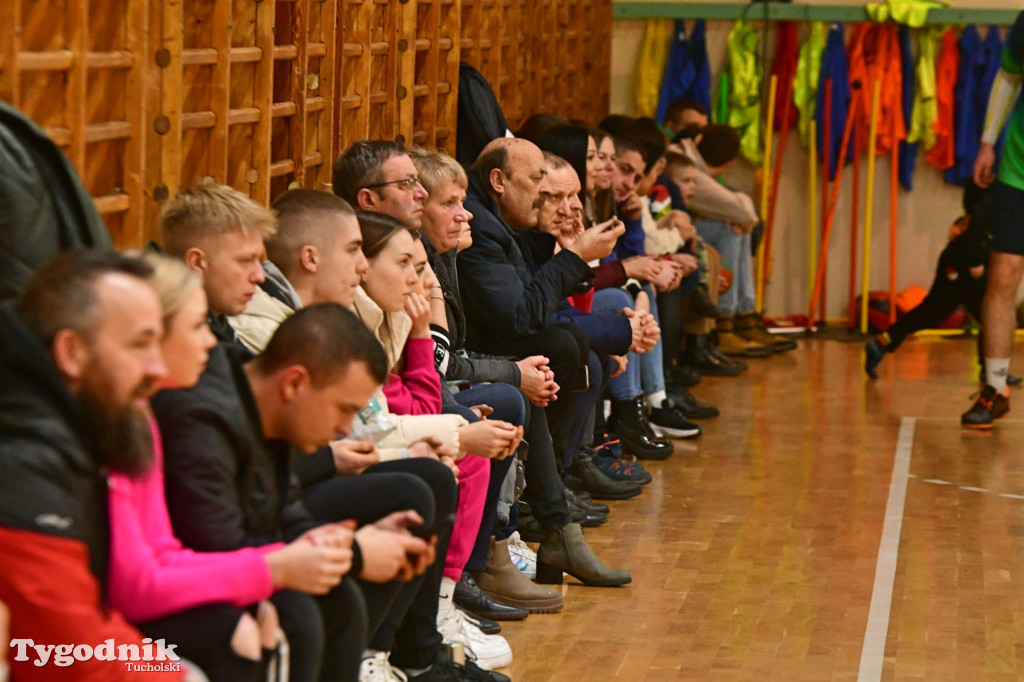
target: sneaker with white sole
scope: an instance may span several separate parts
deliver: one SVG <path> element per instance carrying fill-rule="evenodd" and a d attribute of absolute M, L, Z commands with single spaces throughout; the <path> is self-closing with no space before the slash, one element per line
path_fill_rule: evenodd
<path fill-rule="evenodd" d="M 388 659 L 388 652 L 378 651 L 362 659 L 358 678 L 359 682 L 407 682 L 408 678 L 402 671 L 392 666 Z"/>
<path fill-rule="evenodd" d="M 528 578 L 532 580 L 536 579 L 537 555 L 526 543 L 522 541 L 518 531 L 515 531 L 508 539 L 508 547 L 511 560 L 514 565 Z"/>
<path fill-rule="evenodd" d="M 486 670 L 492 670 L 510 665 L 512 661 L 512 651 L 505 638 L 499 635 L 488 635 L 483 633 L 472 621 L 468 616 L 458 609 L 452 608 L 447 611 L 438 629 L 444 640 L 461 642 L 465 646 L 467 653 L 475 662 L 477 666 Z"/>

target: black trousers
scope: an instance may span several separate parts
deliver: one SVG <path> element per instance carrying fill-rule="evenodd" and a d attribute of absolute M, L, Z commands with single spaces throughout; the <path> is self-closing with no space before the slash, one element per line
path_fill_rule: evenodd
<path fill-rule="evenodd" d="M 177 645 L 174 653 L 193 662 L 203 670 L 212 682 L 256 682 L 262 678 L 262 666 L 260 661 L 253 661 L 240 657 L 232 651 L 230 643 L 240 619 L 248 610 L 227 604 L 215 603 L 194 608 L 137 625 L 138 629 L 147 637 L 157 640 L 162 638 L 169 644 Z"/>
<path fill-rule="evenodd" d="M 360 524 L 371 523 L 395 511 L 415 509 L 429 526 L 435 519 L 455 512 L 457 500 L 457 484 L 449 469 L 435 460 L 420 458 L 384 462 L 370 467 L 360 476 L 335 478 L 315 485 L 303 491 L 303 502 L 315 518 L 327 522 L 354 519 Z M 378 650 L 420 652 L 428 661 L 434 661 L 442 641 L 436 630 L 436 616 L 443 563 L 451 533 L 438 537 L 437 558 L 429 570 L 406 583 L 394 582 L 380 584 L 359 580 L 358 584 L 365 597 L 370 637 L 369 646 Z M 406 626 L 408 620 L 417 622 Z"/>
<path fill-rule="evenodd" d="M 923 329 L 932 328 L 944 321 L 962 304 L 976 320 L 981 321 L 981 305 L 986 286 L 987 277 L 975 278 L 961 274 L 957 279 L 951 280 L 940 272 L 936 277 L 925 299 L 916 307 L 899 318 L 887 331 L 890 341 L 886 347 L 887 352 L 895 351 L 910 334 Z M 981 332 L 978 336 L 978 360 L 983 364 L 982 337 Z"/>
<path fill-rule="evenodd" d="M 288 639 L 290 650 L 290 680 L 331 682 L 342 680 L 356 682 L 367 635 L 367 611 L 363 596 L 354 579 L 346 577 L 326 595 L 315 597 L 290 590 L 279 591 L 270 598 L 277 610 L 281 627 Z"/>
<path fill-rule="evenodd" d="M 550 325 L 535 334 L 512 341 L 507 341 L 500 353 L 520 358 L 538 355 L 547 357 L 556 382 L 560 388 L 556 400 L 544 408 L 555 451 L 560 457 L 568 451 L 572 430 L 577 421 L 586 419 L 586 415 L 580 413 L 578 390 L 585 389 L 585 375 L 581 368 L 589 356 L 589 344 L 582 330 L 574 324 L 567 322 L 558 322 Z"/>

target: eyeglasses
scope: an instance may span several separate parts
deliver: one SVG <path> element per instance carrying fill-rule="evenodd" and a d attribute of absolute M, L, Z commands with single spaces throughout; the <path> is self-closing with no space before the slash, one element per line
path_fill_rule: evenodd
<path fill-rule="evenodd" d="M 365 189 L 371 189 L 391 185 L 396 185 L 408 192 L 413 192 L 417 186 L 421 186 L 418 178 L 412 176 L 396 180 L 366 185 Z"/>

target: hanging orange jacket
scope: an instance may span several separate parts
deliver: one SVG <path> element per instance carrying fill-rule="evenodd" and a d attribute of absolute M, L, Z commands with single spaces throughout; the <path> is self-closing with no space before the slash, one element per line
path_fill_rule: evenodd
<path fill-rule="evenodd" d="M 881 82 L 878 127 L 875 152 L 879 154 L 890 152 L 895 142 L 906 139 L 906 133 L 902 105 L 902 64 L 897 25 L 891 23 L 876 25 L 864 21 L 854 26 L 847 48 L 851 88 L 855 90 L 859 87 L 861 93 L 856 113 L 857 139 L 862 151 L 866 151 L 869 143 L 873 85 L 876 80 Z"/>
<path fill-rule="evenodd" d="M 950 168 L 955 163 L 954 129 L 955 89 L 959 65 L 959 53 L 955 32 L 951 27 L 943 35 L 936 66 L 936 95 L 938 116 L 932 126 L 935 133 L 935 142 L 926 155 L 926 160 L 940 169 Z"/>

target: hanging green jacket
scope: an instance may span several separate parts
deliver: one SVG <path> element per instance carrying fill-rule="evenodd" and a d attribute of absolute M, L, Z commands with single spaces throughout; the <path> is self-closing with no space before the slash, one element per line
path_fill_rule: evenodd
<path fill-rule="evenodd" d="M 754 163 L 759 163 L 763 155 L 761 128 L 761 103 L 759 90 L 763 75 L 763 65 L 760 59 L 759 48 L 759 34 L 757 28 L 753 25 L 741 20 L 736 22 L 727 39 L 729 55 L 730 91 L 728 124 L 736 129 L 741 139 L 741 154 Z"/>
<path fill-rule="evenodd" d="M 949 3 L 939 0 L 886 0 L 881 3 L 868 3 L 865 8 L 870 19 L 877 23 L 885 22 L 891 20 L 896 23 L 918 28 L 924 27 L 929 9 L 947 7 Z"/>
<path fill-rule="evenodd" d="M 674 25 L 671 20 L 659 19 L 647 19 L 644 36 L 635 70 L 634 99 L 637 115 L 654 117 L 657 109 L 661 85 L 674 33 Z"/>
<path fill-rule="evenodd" d="M 915 70 L 915 84 L 914 101 L 907 141 L 911 143 L 920 142 L 923 149 L 931 149 L 935 142 L 936 134 L 933 127 L 938 117 L 938 103 L 936 97 L 936 58 L 939 44 L 946 27 L 935 27 L 919 32 L 919 54 Z"/>
<path fill-rule="evenodd" d="M 813 120 L 817 91 L 818 74 L 821 68 L 821 60 L 826 40 L 826 28 L 824 22 L 815 22 L 810 25 L 807 37 L 800 48 L 796 73 L 793 79 L 793 96 L 794 102 L 799 111 L 798 129 L 802 143 L 806 146 L 809 142 L 810 121 Z"/>

